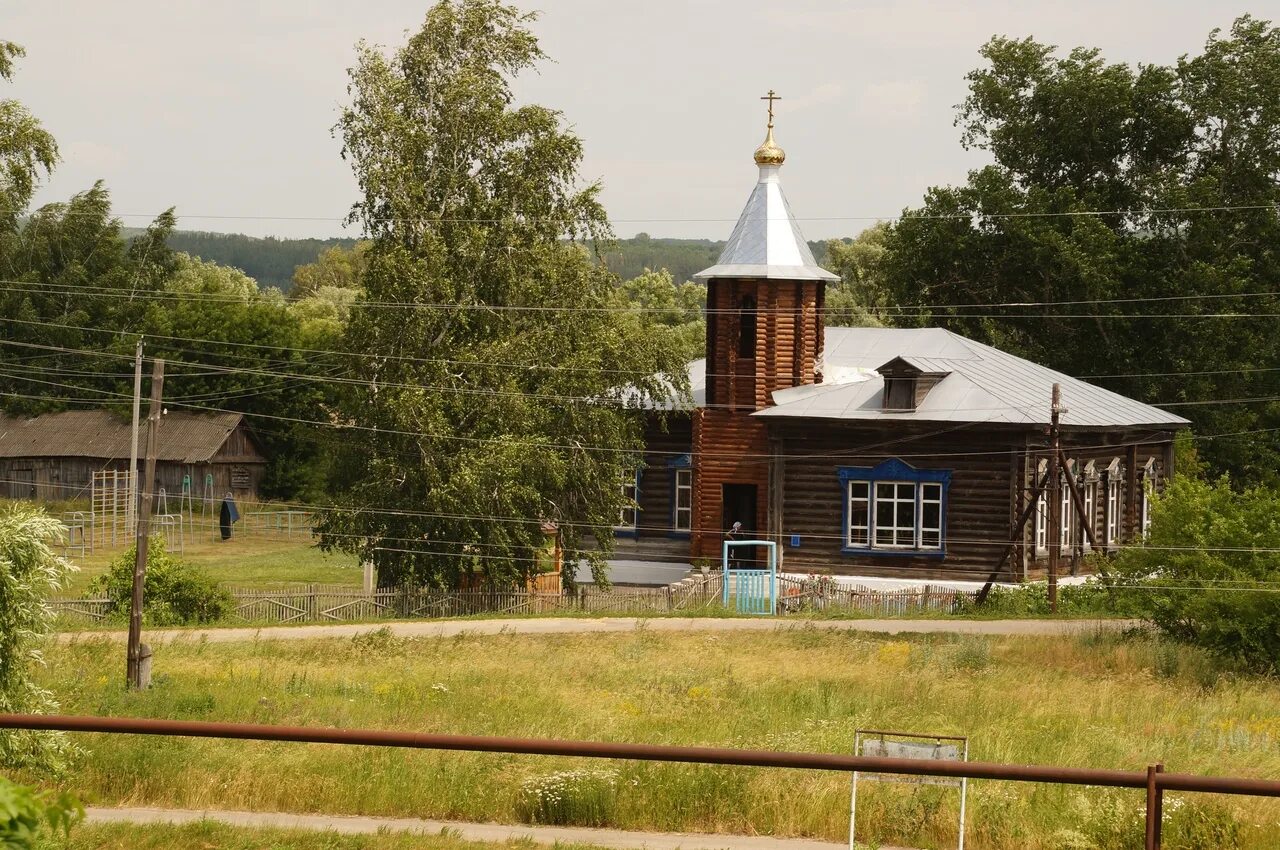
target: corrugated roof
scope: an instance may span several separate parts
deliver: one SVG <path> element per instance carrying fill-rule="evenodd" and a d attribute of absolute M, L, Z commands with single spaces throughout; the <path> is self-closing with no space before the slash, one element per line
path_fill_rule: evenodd
<path fill-rule="evenodd" d="M 83 457 L 99 459 L 127 459 L 131 452 L 131 422 L 107 410 L 78 410 L 48 414 L 24 419 L 0 415 L 0 458 Z M 174 411 L 163 416 L 159 433 L 158 460 L 197 463 L 209 461 L 243 419 L 239 413 L 200 414 Z M 145 452 L 145 418 L 138 451 Z"/>
<path fill-rule="evenodd" d="M 818 266 L 783 193 L 778 176 L 779 166 L 766 164 L 759 167 L 760 176 L 716 264 L 694 275 L 695 280 L 703 281 L 714 278 L 732 278 L 839 281 L 838 276 Z"/>
<path fill-rule="evenodd" d="M 883 380 L 879 376 L 856 382 L 807 385 L 773 392 L 774 406 L 754 413 L 761 417 L 798 417 L 857 420 L 896 420 L 1009 423 L 1031 425 L 1049 424 L 1051 385 L 1060 383 L 1063 403 L 1067 409 L 1060 419 L 1065 426 L 1092 427 L 1185 426 L 1188 420 L 940 328 L 904 329 L 827 327 L 825 340 L 824 367 L 875 369 L 900 356 L 925 370 L 948 374 L 933 387 L 914 411 L 883 411 Z"/>

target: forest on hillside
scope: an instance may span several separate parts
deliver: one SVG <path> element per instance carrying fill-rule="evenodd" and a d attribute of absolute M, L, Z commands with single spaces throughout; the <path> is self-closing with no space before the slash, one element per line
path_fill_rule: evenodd
<path fill-rule="evenodd" d="M 314 262 L 325 251 L 333 247 L 351 248 L 357 240 L 352 238 L 300 238 L 256 237 L 242 234 L 176 230 L 168 238 L 170 249 L 222 265 L 238 268 L 254 279 L 264 288 L 275 287 L 287 292 L 291 288 L 296 267 Z M 725 244 L 723 240 L 658 238 L 641 233 L 632 238 L 617 240 L 601 247 L 603 258 L 608 268 L 623 280 L 635 279 L 647 270 L 668 270 L 677 282 L 689 280 L 697 272 L 714 264 Z M 821 263 L 825 252 L 825 242 L 809 242 L 815 256 Z M 131 237 L 142 233 L 141 228 L 124 231 Z"/>

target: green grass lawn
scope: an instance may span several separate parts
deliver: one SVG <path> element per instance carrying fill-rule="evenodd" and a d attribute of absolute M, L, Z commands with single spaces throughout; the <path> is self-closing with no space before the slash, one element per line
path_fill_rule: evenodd
<path fill-rule="evenodd" d="M 325 553 L 316 548 L 310 535 L 295 534 L 288 536 L 242 535 L 227 541 L 213 540 L 207 535 L 201 535 L 184 546 L 181 557 L 201 567 L 217 580 L 233 586 L 260 589 L 311 584 L 320 584 L 361 586 L 362 574 L 355 557 L 342 553 Z M 127 546 L 100 548 L 83 558 L 73 553 L 70 558 L 79 568 L 66 592 L 68 596 L 83 593 L 93 578 L 106 571 L 111 561 L 128 552 Z"/>
<path fill-rule="evenodd" d="M 186 641 L 156 648 L 154 688 L 136 695 L 120 689 L 123 649 L 97 639 L 52 648 L 42 678 L 69 713 L 139 716 L 836 752 L 848 752 L 857 727 L 970 735 L 972 759 L 1136 770 L 1157 759 L 1174 772 L 1280 777 L 1280 681 L 1220 674 L 1204 656 L 1142 638 L 962 638 L 936 635 L 894 639 L 792 626 L 770 632 L 716 635 L 659 633 L 401 639 L 382 631 L 349 640 L 208 644 Z M 471 820 L 578 822 L 627 828 L 848 838 L 848 776 L 811 772 L 292 744 L 82 735 L 85 753 L 68 786 L 94 803 L 365 814 Z M 1049 850 L 1140 846 L 1142 795 L 1138 792 L 975 781 L 970 788 L 968 846 L 976 850 Z M 1280 845 L 1280 806 L 1276 801 L 1171 794 L 1166 848 L 1273 848 Z M 860 792 L 860 838 L 923 848 L 955 846 L 957 793 L 945 788 L 869 785 Z"/>
<path fill-rule="evenodd" d="M 295 830 L 238 828 L 210 821 L 184 825 L 141 825 L 119 824 L 84 825 L 74 828 L 69 839 L 46 838 L 40 846 L 40 850 L 532 850 L 541 846 L 527 840 L 492 843 L 469 841 L 450 835 L 414 835 L 399 833 L 360 835 L 343 835 L 333 832 L 314 832 Z M 562 844 L 559 850 L 591 850 L 590 845 Z"/>

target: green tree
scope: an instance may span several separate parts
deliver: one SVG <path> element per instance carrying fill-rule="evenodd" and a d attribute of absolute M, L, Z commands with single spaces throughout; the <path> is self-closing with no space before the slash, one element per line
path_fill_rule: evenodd
<path fill-rule="evenodd" d="M 28 504 L 16 503 L 0 511 L 0 713 L 53 713 L 58 709 L 52 694 L 35 683 L 34 668 L 43 663 L 42 644 L 53 626 L 54 615 L 47 603 L 48 597 L 64 586 L 73 566 L 54 552 L 53 545 L 61 542 L 65 530 L 60 522 Z M 0 730 L 0 765 L 58 773 L 65 769 L 75 749 L 61 733 Z"/>
<path fill-rule="evenodd" d="M 538 105 L 513 106 L 513 78 L 545 58 L 528 26 L 534 17 L 492 0 L 445 1 L 432 6 L 421 29 L 390 57 L 362 43 L 349 88 L 352 99 L 336 126 L 362 195 L 351 214 L 371 240 L 363 282 L 369 301 L 422 306 L 414 308 L 356 304 L 346 334 L 347 349 L 373 355 L 360 361 L 356 373 L 363 382 L 340 399 L 337 421 L 360 427 L 343 436 L 335 478 L 336 503 L 320 523 L 322 546 L 351 550 L 375 561 L 381 584 L 412 581 L 454 585 L 479 572 L 498 583 L 526 575 L 543 541 L 540 521 L 558 522 L 568 565 L 584 557 L 602 566 L 590 537 L 606 552 L 622 499 L 618 483 L 642 450 L 641 421 L 622 404 L 638 394 L 657 396 L 687 385 L 683 359 L 647 326 L 614 314 L 616 280 L 594 257 L 589 246 L 610 233 L 597 185 L 580 185 L 581 140 L 563 127 L 560 113 Z"/>
<path fill-rule="evenodd" d="M 882 222 L 867 228 L 852 240 L 831 240 L 827 243 L 824 264 L 830 270 L 840 275 L 841 283 L 827 286 L 824 305 L 826 322 L 829 326 L 846 327 L 874 327 L 882 324 L 891 302 L 881 268 L 889 234 L 889 226 Z"/>
<path fill-rule="evenodd" d="M 1107 63 L 1096 49 L 1077 48 L 1064 56 L 1030 39 L 994 38 L 981 49 L 987 64 L 969 74 L 969 94 L 957 113 L 964 146 L 990 153 L 994 163 L 970 173 L 964 186 L 934 188 L 890 230 L 881 267 L 892 302 L 902 308 L 898 324 L 937 324 L 1079 376 L 1126 375 L 1097 379 L 1111 389 L 1153 403 L 1280 397 L 1280 372 L 1256 369 L 1280 360 L 1280 340 L 1268 315 L 1280 312 L 1274 281 L 1280 274 L 1280 215 L 1280 144 L 1280 30 L 1245 15 L 1227 33 L 1211 32 L 1203 53 L 1166 66 Z M 1212 470 L 1230 470 L 1235 481 L 1276 481 L 1280 475 L 1280 431 L 1266 437 L 1210 441 L 1203 452 Z M 1280 406 L 1266 400 L 1241 404 L 1204 404 L 1184 408 L 1202 434 L 1227 433 L 1280 427 Z"/>
<path fill-rule="evenodd" d="M 339 245 L 324 250 L 314 262 L 297 266 L 293 274 L 290 296 L 294 298 L 305 298 L 326 287 L 359 291 L 366 263 L 366 257 L 370 243 L 361 240 L 350 247 Z"/>
<path fill-rule="evenodd" d="M 19 215 L 27 208 L 42 172 L 47 175 L 51 172 L 58 158 L 58 149 L 54 139 L 21 102 L 10 99 L 0 100 L 0 226 L 9 229 L 13 227 Z M 12 81 L 15 60 L 26 54 L 20 45 L 0 40 L 0 77 L 7 81 Z"/>
<path fill-rule="evenodd" d="M 1266 487 L 1233 488 L 1225 477 L 1211 482 L 1190 474 L 1173 479 L 1164 492 L 1153 497 L 1151 526 L 1145 547 L 1126 548 L 1112 565 L 1115 576 L 1140 587 L 1126 592 L 1132 610 L 1137 611 L 1170 638 L 1204 647 L 1235 662 L 1266 672 L 1280 672 L 1280 596 L 1273 591 L 1280 579 L 1280 528 L 1275 520 L 1280 513 L 1280 493 Z"/>
<path fill-rule="evenodd" d="M 703 313 L 706 297 L 706 287 L 690 282 L 676 284 L 670 272 L 664 269 L 656 271 L 646 269 L 642 275 L 622 283 L 616 291 L 615 302 L 620 312 L 631 311 L 631 316 L 637 324 L 651 326 L 651 332 L 667 338 L 666 345 L 674 349 L 685 361 L 703 357 L 706 329 Z"/>

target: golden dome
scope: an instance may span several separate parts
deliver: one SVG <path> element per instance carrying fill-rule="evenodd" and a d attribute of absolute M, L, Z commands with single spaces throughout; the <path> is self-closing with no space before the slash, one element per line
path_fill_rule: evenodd
<path fill-rule="evenodd" d="M 771 120 L 768 125 L 766 138 L 754 153 L 754 160 L 759 165 L 781 165 L 785 160 L 785 151 L 777 145 L 773 137 L 773 125 Z"/>

